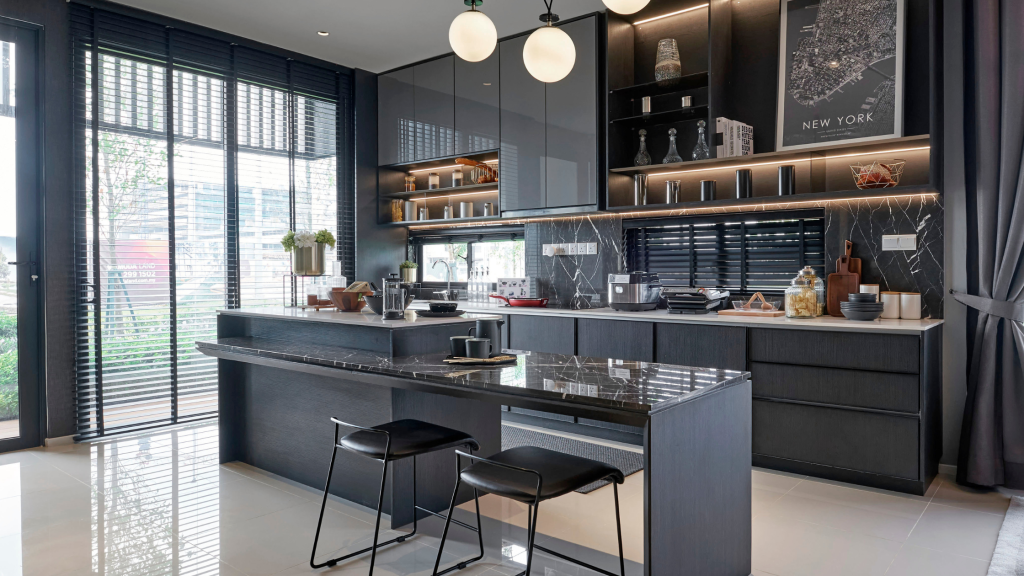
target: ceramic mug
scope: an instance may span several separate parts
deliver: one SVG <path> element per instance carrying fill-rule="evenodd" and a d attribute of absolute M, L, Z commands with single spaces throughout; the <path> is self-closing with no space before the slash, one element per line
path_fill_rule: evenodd
<path fill-rule="evenodd" d="M 911 320 L 917 320 L 921 319 L 921 295 L 918 293 L 901 293 L 900 312 L 901 318 Z"/>
<path fill-rule="evenodd" d="M 470 358 L 483 359 L 491 358 L 492 344 L 490 338 L 468 338 L 466 341 L 466 357 Z"/>
<path fill-rule="evenodd" d="M 466 357 L 467 350 L 466 345 L 467 340 L 472 338 L 469 336 L 452 336 L 450 339 L 450 354 L 454 357 Z"/>
<path fill-rule="evenodd" d="M 890 319 L 896 319 L 900 318 L 901 305 L 901 294 L 898 292 L 882 292 L 880 297 L 884 307 L 881 318 Z"/>

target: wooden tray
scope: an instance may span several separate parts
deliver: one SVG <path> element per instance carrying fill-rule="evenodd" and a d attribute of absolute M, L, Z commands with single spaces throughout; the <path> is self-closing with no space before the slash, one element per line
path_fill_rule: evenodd
<path fill-rule="evenodd" d="M 476 365 L 481 366 L 491 366 L 513 364 L 517 361 L 517 355 L 504 354 L 497 355 L 487 359 L 470 358 L 447 356 L 443 361 L 448 364 L 454 364 L 468 366 Z"/>
<path fill-rule="evenodd" d="M 785 316 L 785 312 L 780 310 L 769 311 L 757 310 L 750 310 L 729 309 L 718 311 L 718 315 L 756 317 L 778 317 Z"/>

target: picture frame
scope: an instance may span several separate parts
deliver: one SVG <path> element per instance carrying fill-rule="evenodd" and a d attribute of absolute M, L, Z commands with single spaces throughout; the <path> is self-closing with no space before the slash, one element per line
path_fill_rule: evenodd
<path fill-rule="evenodd" d="M 833 144 L 863 142 L 903 137 L 906 0 L 849 0 L 826 2 L 819 0 L 782 0 L 780 7 L 780 40 L 777 96 L 776 151 L 793 150 Z M 849 50 L 854 41 L 859 43 L 855 50 Z"/>

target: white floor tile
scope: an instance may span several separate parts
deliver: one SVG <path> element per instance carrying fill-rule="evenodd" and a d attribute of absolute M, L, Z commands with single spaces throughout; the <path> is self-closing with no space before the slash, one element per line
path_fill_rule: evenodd
<path fill-rule="evenodd" d="M 993 514 L 1004 515 L 1009 505 L 1010 497 L 994 490 L 978 490 L 956 484 L 954 479 L 948 476 L 942 478 L 942 482 L 935 492 L 932 502 L 937 504 Z"/>
<path fill-rule="evenodd" d="M 902 545 L 897 542 L 805 522 L 773 514 L 766 514 L 753 521 L 753 548 L 752 563 L 754 569 L 782 576 L 867 576 L 884 574 Z"/>
<path fill-rule="evenodd" d="M 908 544 L 987 561 L 991 558 L 1003 519 L 999 515 L 934 504 L 930 504 L 907 541 Z"/>
<path fill-rule="evenodd" d="M 906 544 L 900 551 L 888 571 L 886 576 L 986 576 L 989 566 L 989 562 Z"/>

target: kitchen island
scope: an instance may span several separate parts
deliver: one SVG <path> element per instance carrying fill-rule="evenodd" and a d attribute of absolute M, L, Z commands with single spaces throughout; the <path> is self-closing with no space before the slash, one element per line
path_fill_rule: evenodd
<path fill-rule="evenodd" d="M 511 406 L 639 427 L 644 430 L 644 574 L 668 575 L 682 573 L 735 576 L 750 574 L 751 528 L 751 386 L 748 373 L 545 353 L 521 353 L 515 365 L 502 367 L 453 367 L 443 363 L 442 351 L 402 355 L 358 347 L 359 341 L 341 336 L 345 327 L 360 326 L 318 318 L 272 318 L 273 313 L 225 311 L 219 315 L 217 340 L 196 343 L 198 351 L 220 359 L 221 462 L 242 461 L 312 487 L 322 485 L 330 455 L 334 416 L 364 426 L 413 417 L 468 432 L 480 442 L 483 455 L 500 451 L 501 406 Z M 433 510 L 444 510 L 455 482 L 452 451 L 429 454 L 416 464 L 417 502 Z M 334 482 L 332 493 L 363 505 L 374 506 L 380 473 L 375 462 L 341 451 L 338 465 L 344 479 Z M 394 528 L 411 522 L 412 466 L 407 461 L 394 462 L 384 502 Z M 379 325 L 371 318 L 366 326 L 391 334 L 407 328 Z M 467 320 L 433 325 L 464 327 Z"/>

